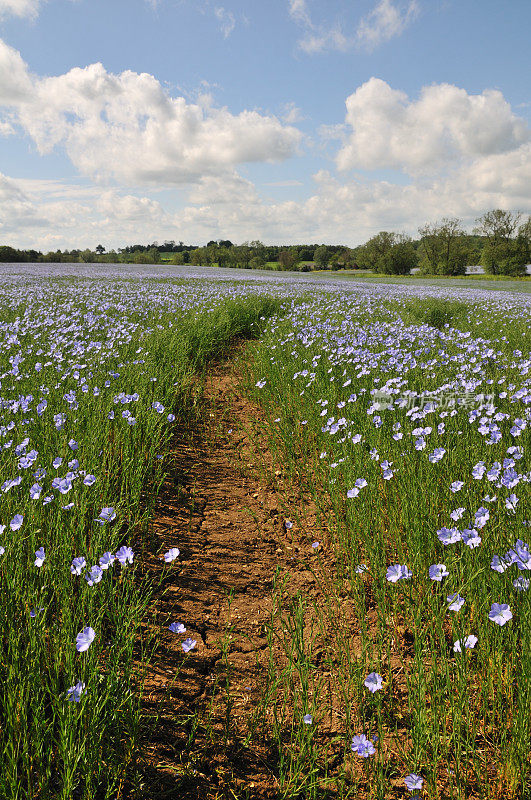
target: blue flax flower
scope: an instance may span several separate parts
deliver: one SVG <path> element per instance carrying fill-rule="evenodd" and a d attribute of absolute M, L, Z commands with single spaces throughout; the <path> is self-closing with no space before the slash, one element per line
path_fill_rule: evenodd
<path fill-rule="evenodd" d="M 407 565 L 394 564 L 390 566 L 387 570 L 386 575 L 388 583 L 389 582 L 395 583 L 399 580 L 404 579 L 410 579 L 412 576 L 412 572 L 408 569 Z"/>
<path fill-rule="evenodd" d="M 505 625 L 512 617 L 512 613 L 508 604 L 492 603 L 490 612 L 489 613 L 489 619 L 494 622 L 498 625 L 501 626 Z"/>
<path fill-rule="evenodd" d="M 20 514 L 16 514 L 12 520 L 11 519 L 10 526 L 11 530 L 14 531 L 18 530 L 22 526 L 24 517 Z"/>
<path fill-rule="evenodd" d="M 178 622 L 174 622 L 169 625 L 169 629 L 172 633 L 181 634 L 185 633 L 186 629 L 183 623 Z"/>
<path fill-rule="evenodd" d="M 116 517 L 115 511 L 113 507 L 104 507 L 100 512 L 99 516 L 94 521 L 98 522 L 101 525 L 105 524 L 105 522 L 113 521 Z"/>
<path fill-rule="evenodd" d="M 81 632 L 77 634 L 76 639 L 76 648 L 78 652 L 84 652 L 89 649 L 96 635 L 94 630 L 90 627 L 85 627 Z"/>
<path fill-rule="evenodd" d="M 478 641 L 477 637 L 473 635 L 468 635 L 465 639 L 454 642 L 453 649 L 454 652 L 462 652 L 462 648 L 469 649 L 473 649 Z"/>
<path fill-rule="evenodd" d="M 81 697 L 85 692 L 85 688 L 86 684 L 81 682 L 77 682 L 75 686 L 70 687 L 67 691 L 67 700 L 71 702 L 80 702 Z"/>
<path fill-rule="evenodd" d="M 366 758 L 370 755 L 374 754 L 375 750 L 374 746 L 370 740 L 363 734 L 353 736 L 351 744 L 351 750 L 359 756 L 365 758 Z"/>
<path fill-rule="evenodd" d="M 409 791 L 421 790 L 423 785 L 423 779 L 419 774 L 412 773 L 404 778 L 404 782 L 406 786 Z"/>
<path fill-rule="evenodd" d="M 101 581 L 103 575 L 103 571 L 101 567 L 95 565 L 90 568 L 90 570 L 85 574 L 85 578 L 89 586 L 93 586 Z"/>
<path fill-rule="evenodd" d="M 447 596 L 447 601 L 449 604 L 448 609 L 455 612 L 459 611 L 465 602 L 465 599 L 457 593 L 453 594 Z"/>
<path fill-rule="evenodd" d="M 432 581 L 441 582 L 443 577 L 449 576 L 449 572 L 444 564 L 436 564 L 429 567 L 429 576 Z"/>
<path fill-rule="evenodd" d="M 133 563 L 134 553 L 130 547 L 126 546 L 122 546 L 116 553 L 116 558 L 122 566 L 126 566 L 128 563 L 131 564 Z"/>
<path fill-rule="evenodd" d="M 378 690 L 382 689 L 383 681 L 382 677 L 379 673 L 371 672 L 367 677 L 364 682 L 365 687 L 373 694 Z"/>
<path fill-rule="evenodd" d="M 81 556 L 82 557 L 77 557 L 73 559 L 72 563 L 70 568 L 71 574 L 80 576 L 86 566 L 86 562 L 85 558 Z"/>
<path fill-rule="evenodd" d="M 115 555 L 107 551 L 101 556 L 99 560 L 99 564 L 102 570 L 106 570 L 111 566 L 115 559 Z"/>

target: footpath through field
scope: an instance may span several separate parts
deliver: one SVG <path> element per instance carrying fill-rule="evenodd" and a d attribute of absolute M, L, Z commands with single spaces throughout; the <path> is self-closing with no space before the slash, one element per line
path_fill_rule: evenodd
<path fill-rule="evenodd" d="M 273 475 L 276 488 L 282 485 L 282 473 L 271 464 L 271 457 L 249 432 L 259 412 L 239 391 L 233 360 L 215 366 L 208 374 L 203 394 L 201 415 L 192 429 L 178 431 L 169 454 L 168 478 L 163 486 L 150 530 L 154 553 L 163 553 L 172 547 L 180 548 L 179 569 L 169 571 L 163 591 L 156 600 L 156 622 L 167 630 L 148 673 L 145 703 L 155 722 L 144 751 L 142 798 L 275 798 L 274 757 L 264 745 L 244 742 L 254 710 L 259 702 L 269 651 L 266 632 L 273 605 L 272 591 L 277 570 L 290 568 L 290 591 L 311 589 L 314 578 L 295 557 L 299 548 L 286 527 L 282 500 L 268 476 Z M 183 661 L 182 641 L 188 636 L 198 643 Z M 178 636 L 167 629 L 170 622 L 183 622 L 186 632 Z M 160 571 L 160 562 L 152 562 L 153 570 Z"/>

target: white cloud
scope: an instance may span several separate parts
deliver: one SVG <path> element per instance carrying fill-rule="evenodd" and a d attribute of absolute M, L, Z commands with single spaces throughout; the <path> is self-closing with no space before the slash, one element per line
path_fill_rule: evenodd
<path fill-rule="evenodd" d="M 458 178 L 459 189 L 463 192 L 474 193 L 478 195 L 492 195 L 498 198 L 497 207 L 514 207 L 531 210 L 530 206 L 531 190 L 531 143 L 529 142 L 516 149 L 505 153 L 496 153 L 473 160 L 467 167 L 460 171 Z"/>
<path fill-rule="evenodd" d="M 366 169 L 395 168 L 411 174 L 436 171 L 449 164 L 455 165 L 477 157 L 512 151 L 530 139 L 530 131 L 524 120 L 514 114 L 500 91 L 486 90 L 480 95 L 468 94 L 465 90 L 449 84 L 437 84 L 423 88 L 419 100 L 410 100 L 405 93 L 391 88 L 386 82 L 376 78 L 371 78 L 346 99 L 346 124 L 349 131 L 337 156 L 337 164 L 340 169 Z"/>
<path fill-rule="evenodd" d="M 233 31 L 236 25 L 236 21 L 233 13 L 222 7 L 216 7 L 214 10 L 215 15 L 220 24 L 220 28 L 225 39 L 228 38 Z"/>
<path fill-rule="evenodd" d="M 312 28 L 312 23 L 305 0 L 288 0 L 288 9 L 291 17 L 298 23 Z"/>
<path fill-rule="evenodd" d="M 267 182 L 263 185 L 282 188 L 300 186 L 304 185 L 303 182 L 295 179 L 288 179 L 290 180 L 278 181 Z"/>
<path fill-rule="evenodd" d="M 466 168 L 404 186 L 381 180 L 340 180 L 324 169 L 314 176 L 315 188 L 309 197 L 301 201 L 270 202 L 261 197 L 253 183 L 237 175 L 205 177 L 190 190 L 185 206 L 176 211 L 168 194 L 164 203 L 151 197 L 51 181 L 18 181 L 0 176 L 0 230 L 4 239 L 15 246 L 33 246 L 47 250 L 59 247 L 93 247 L 100 241 L 108 248 L 134 242 L 174 239 L 197 243 L 224 237 L 239 242 L 256 238 L 273 243 L 321 242 L 359 244 L 380 230 L 404 230 L 416 236 L 418 225 L 447 216 L 459 216 L 470 230 L 478 216 L 488 209 L 497 207 L 528 212 L 531 193 L 531 145 L 527 144 L 510 153 L 483 156 L 472 161 Z"/>
<path fill-rule="evenodd" d="M 406 28 L 418 15 L 420 9 L 417 0 L 411 0 L 405 5 L 401 6 L 389 0 L 380 0 L 372 11 L 360 21 L 356 33 L 357 43 L 367 50 L 372 51 L 381 44 L 401 34 Z"/>
<path fill-rule="evenodd" d="M 282 121 L 288 124 L 294 124 L 305 119 L 304 115 L 302 113 L 300 108 L 292 101 L 284 104 L 283 108 Z"/>
<path fill-rule="evenodd" d="M 15 134 L 15 129 L 10 122 L 0 120 L 0 136 L 6 137 Z"/>
<path fill-rule="evenodd" d="M 170 97 L 151 74 L 125 71 L 117 75 L 107 72 L 102 64 L 93 64 L 84 68 L 75 68 L 60 76 L 43 78 L 31 75 L 19 54 L 0 40 L 0 103 L 9 109 L 9 122 L 19 124 L 33 140 L 41 153 L 48 153 L 58 146 L 64 146 L 67 154 L 81 174 L 102 181 L 113 179 L 130 184 L 154 183 L 181 184 L 196 181 L 205 175 L 230 174 L 236 165 L 248 162 L 268 162 L 281 161 L 295 154 L 302 135 L 296 128 L 283 124 L 275 117 L 248 110 L 233 115 L 227 108 L 215 108 L 204 102 L 190 103 L 184 97 Z"/>
<path fill-rule="evenodd" d="M 0 173 L 0 238 L 17 247 L 34 247 L 45 250 L 72 247 L 94 247 L 102 239 L 109 245 L 119 246 L 134 241 L 175 238 L 173 215 L 164 210 L 159 202 L 149 197 L 124 194 L 116 190 L 102 190 L 97 187 L 66 184 L 59 181 L 28 179 L 12 179 Z"/>
<path fill-rule="evenodd" d="M 0 40 L 0 106 L 12 106 L 24 101 L 31 93 L 33 88 L 31 80 L 26 65 L 19 52 Z"/>
<path fill-rule="evenodd" d="M 319 242 L 342 243 L 353 246 L 362 242 L 381 230 L 403 230 L 416 237 L 419 225 L 448 216 L 462 218 L 465 226 L 471 229 L 476 218 L 489 208 L 502 207 L 512 210 L 529 208 L 530 177 L 518 187 L 484 187 L 470 184 L 468 175 L 458 174 L 436 179 L 429 184 L 417 183 L 403 186 L 385 181 L 366 182 L 355 180 L 342 182 L 325 170 L 314 175 L 316 191 L 305 200 L 268 203 L 258 197 L 251 184 L 246 193 L 229 192 L 222 203 L 215 202 L 213 197 L 202 196 L 201 203 L 189 205 L 174 216 L 176 229 L 187 232 L 187 238 L 194 241 L 205 241 L 211 238 L 228 238 L 236 242 L 258 238 L 266 242 L 281 243 Z M 190 197 L 195 202 L 200 197 Z"/>
<path fill-rule="evenodd" d="M 188 196 L 188 202 L 203 206 L 221 206 L 225 207 L 233 204 L 236 197 L 238 204 L 254 204 L 258 202 L 258 197 L 254 184 L 238 175 L 228 177 L 205 177 L 195 186 L 191 190 Z"/>
<path fill-rule="evenodd" d="M 352 40 L 344 35 L 339 25 L 326 29 L 320 29 L 314 32 L 307 32 L 305 36 L 299 41 L 299 47 L 308 54 L 314 54 L 330 50 L 344 52 L 348 50 L 352 45 Z"/>
<path fill-rule="evenodd" d="M 159 202 L 147 197 L 140 197 L 132 195 L 123 195 L 114 190 L 107 190 L 100 195 L 95 204 L 95 210 L 103 215 L 105 219 L 116 221 L 134 221 L 144 224 L 148 221 L 163 224 L 168 217 Z"/>
<path fill-rule="evenodd" d="M 27 194 L 15 181 L 0 172 L 0 234 L 4 235 L 45 224 L 45 217 L 40 215 L 40 211 Z"/>
<path fill-rule="evenodd" d="M 345 52 L 356 47 L 365 50 L 371 51 L 381 44 L 401 34 L 419 13 L 418 0 L 408 0 L 407 4 L 398 4 L 392 0 L 379 0 L 373 10 L 359 21 L 354 34 L 345 33 L 339 22 L 317 24 L 312 18 L 305 0 L 288 0 L 288 8 L 291 18 L 303 29 L 304 33 L 297 46 L 309 55 L 328 51 L 336 51 Z"/>
<path fill-rule="evenodd" d="M 38 14 L 40 5 L 40 0 L 0 0 L 0 17 L 10 15 L 22 17 L 36 18 Z"/>
<path fill-rule="evenodd" d="M 352 43 L 342 32 L 338 24 L 330 25 L 316 25 L 312 20 L 305 0 L 288 0 L 288 8 L 291 18 L 305 31 L 303 36 L 298 43 L 299 48 L 308 54 L 313 54 L 329 50 L 337 50 L 344 51 L 348 49 Z"/>

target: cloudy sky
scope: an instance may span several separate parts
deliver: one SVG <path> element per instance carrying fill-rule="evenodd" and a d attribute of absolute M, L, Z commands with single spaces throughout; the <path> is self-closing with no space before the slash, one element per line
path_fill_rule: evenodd
<path fill-rule="evenodd" d="M 261 240 L 270 243 L 322 242 L 356 245 L 384 228 L 416 233 L 418 225 L 447 216 L 460 216 L 470 228 L 479 214 L 494 207 L 531 212 L 531 116 L 529 36 L 531 5 L 527 0 L 297 0 L 0 0 L 0 243 L 47 250 L 68 247 L 119 247 L 129 243 L 171 239 L 200 244 L 212 239 Z"/>

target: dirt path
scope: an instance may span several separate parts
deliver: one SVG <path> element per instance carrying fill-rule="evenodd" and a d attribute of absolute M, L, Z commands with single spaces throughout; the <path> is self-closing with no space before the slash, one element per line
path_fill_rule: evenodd
<path fill-rule="evenodd" d="M 169 572 L 164 595 L 156 600 L 156 623 L 165 627 L 163 642 L 148 675 L 146 702 L 152 713 L 160 715 L 148 742 L 142 798 L 275 798 L 274 757 L 263 746 L 244 743 L 252 713 L 260 697 L 268 654 L 266 627 L 271 614 L 274 576 L 279 567 L 300 576 L 299 586 L 314 579 L 295 564 L 293 536 L 286 529 L 281 500 L 261 468 L 266 461 L 271 467 L 271 455 L 257 450 L 249 435 L 250 424 L 259 411 L 238 392 L 238 379 L 231 362 L 214 367 L 207 380 L 199 423 L 175 437 L 167 481 L 163 486 L 151 528 L 152 550 L 160 555 L 173 546 L 181 550 L 178 566 Z M 183 664 L 182 641 L 189 636 L 198 643 Z M 187 633 L 174 635 L 167 629 L 170 622 L 183 622 Z"/>

